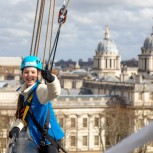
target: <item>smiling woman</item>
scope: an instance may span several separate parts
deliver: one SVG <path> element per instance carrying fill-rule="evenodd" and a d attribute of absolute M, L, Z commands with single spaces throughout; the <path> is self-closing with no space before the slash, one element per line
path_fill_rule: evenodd
<path fill-rule="evenodd" d="M 41 62 L 39 58 L 35 56 L 28 56 L 23 59 L 21 64 L 22 78 L 24 82 L 17 90 L 19 94 L 17 107 L 15 116 L 16 118 L 13 124 L 9 133 L 9 137 L 14 141 L 16 140 L 15 151 L 17 153 L 28 153 L 32 151 L 34 153 L 47 153 L 51 152 L 58 153 L 59 148 L 63 148 L 59 144 L 60 140 L 64 137 L 64 133 L 62 129 L 56 119 L 50 100 L 56 99 L 61 92 L 61 89 L 59 81 L 55 75 L 51 74 L 49 70 L 43 70 Z M 39 79 L 42 74 L 43 78 L 47 84 L 41 83 Z M 8 146 L 7 152 L 11 151 L 12 141 Z"/>
<path fill-rule="evenodd" d="M 31 67 L 28 67 L 24 69 L 22 73 L 22 76 L 23 80 L 27 86 L 28 87 L 34 84 L 37 80 L 40 75 L 40 71 L 35 68 Z"/>

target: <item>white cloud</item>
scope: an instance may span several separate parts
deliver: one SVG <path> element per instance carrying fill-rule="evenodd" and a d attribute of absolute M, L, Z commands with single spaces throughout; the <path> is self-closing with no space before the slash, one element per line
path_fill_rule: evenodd
<path fill-rule="evenodd" d="M 134 55 L 136 59 L 139 53 L 145 39 L 152 31 L 151 29 L 153 24 L 152 14 L 153 0 L 109 0 L 105 1 L 99 0 L 70 0 L 68 8 L 68 12 L 67 19 L 66 23 L 62 25 L 57 52 L 56 58 L 58 60 L 62 58 L 67 59 L 72 59 L 76 60 L 80 58 L 87 59 L 95 55 L 95 50 L 99 42 L 103 40 L 105 28 L 105 25 L 109 25 L 111 39 L 116 43 L 120 54 L 122 59 L 127 58 L 133 58 Z M 0 13 L 2 14 L 0 22 L 0 56 L 24 56 L 28 54 L 31 43 L 32 32 L 33 28 L 36 5 L 36 1 L 18 0 L 7 0 L 3 1 L 0 1 Z M 47 15 L 48 11 L 49 1 L 46 1 L 46 5 L 43 23 L 41 43 L 40 46 L 40 57 L 43 53 L 43 50 L 45 37 L 45 33 L 47 21 Z M 58 9 L 63 5 L 63 0 L 58 0 L 56 3 L 56 8 L 54 24 L 54 33 L 53 37 L 54 39 L 58 26 L 57 20 L 58 14 Z"/>

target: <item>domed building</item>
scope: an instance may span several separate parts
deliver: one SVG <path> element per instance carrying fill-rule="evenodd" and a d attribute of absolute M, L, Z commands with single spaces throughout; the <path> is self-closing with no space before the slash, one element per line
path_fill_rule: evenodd
<path fill-rule="evenodd" d="M 144 42 L 143 47 L 141 47 L 141 54 L 138 55 L 139 60 L 138 69 L 138 73 L 144 76 L 144 77 L 149 76 L 153 74 L 153 33 L 147 37 Z"/>
<path fill-rule="evenodd" d="M 109 30 L 107 25 L 106 28 L 105 33 L 103 41 L 99 42 L 96 50 L 96 54 L 93 59 L 93 70 L 97 75 L 100 79 L 103 76 L 115 76 L 119 77 L 119 76 L 121 72 L 120 61 L 121 59 L 118 53 L 118 50 L 116 44 L 110 39 L 110 35 Z"/>

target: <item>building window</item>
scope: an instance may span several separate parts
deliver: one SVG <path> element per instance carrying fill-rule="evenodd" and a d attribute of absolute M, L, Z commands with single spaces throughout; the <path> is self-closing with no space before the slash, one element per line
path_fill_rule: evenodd
<path fill-rule="evenodd" d="M 97 136 L 94 136 L 94 145 L 97 145 L 98 147 L 99 143 L 99 136 L 95 135 Z"/>
<path fill-rule="evenodd" d="M 131 92 L 128 92 L 128 97 L 131 102 L 130 93 Z"/>
<path fill-rule="evenodd" d="M 142 100 L 143 94 L 141 93 L 139 93 L 139 100 Z"/>
<path fill-rule="evenodd" d="M 71 128 L 74 128 L 76 126 L 75 122 L 75 118 L 71 118 Z"/>
<path fill-rule="evenodd" d="M 110 117 L 106 117 L 105 119 L 106 127 L 109 127 L 111 125 L 111 121 Z"/>
<path fill-rule="evenodd" d="M 94 121 L 94 123 L 95 127 L 99 127 L 99 118 L 97 116 Z"/>
<path fill-rule="evenodd" d="M 1 116 L 0 119 L 0 123 L 5 123 L 9 120 L 5 120 L 7 119 L 5 116 Z M 1 124 L 1 128 L 6 128 L 6 124 Z"/>
<path fill-rule="evenodd" d="M 71 136 L 70 139 L 71 143 L 70 141 L 71 146 L 74 146 L 72 147 L 76 146 L 76 141 L 75 136 Z"/>
<path fill-rule="evenodd" d="M 3 149 L 7 148 L 6 147 L 6 138 L 0 138 L 1 142 L 0 140 L 0 152 L 3 152 Z"/>
<path fill-rule="evenodd" d="M 87 146 L 87 136 L 83 136 L 83 146 Z"/>
<path fill-rule="evenodd" d="M 152 100 L 153 100 L 153 93 L 150 93 L 149 95 L 149 99 Z"/>
<path fill-rule="evenodd" d="M 98 60 L 98 68 L 100 68 L 99 64 L 100 66 L 100 63 L 99 58 Z"/>
<path fill-rule="evenodd" d="M 124 97 L 124 91 L 121 91 L 121 95 L 119 96 Z"/>
<path fill-rule="evenodd" d="M 109 140 L 110 136 L 109 134 L 106 134 L 105 138 L 106 148 L 109 148 L 111 146 L 110 139 Z"/>
<path fill-rule="evenodd" d="M 112 60 L 110 58 L 110 68 L 112 68 Z"/>
<path fill-rule="evenodd" d="M 114 60 L 114 69 L 115 67 L 115 58 Z"/>
<path fill-rule="evenodd" d="M 83 118 L 83 127 L 87 127 L 87 118 Z"/>
<path fill-rule="evenodd" d="M 144 118 L 140 119 L 138 121 L 138 128 L 142 128 L 144 125 Z"/>
<path fill-rule="evenodd" d="M 76 88 L 76 82 L 74 80 L 72 83 L 72 88 Z"/>
<path fill-rule="evenodd" d="M 106 89 L 104 89 L 104 94 L 106 94 Z"/>
<path fill-rule="evenodd" d="M 145 65 L 144 66 L 146 71 L 147 67 L 147 59 L 145 57 L 144 61 L 145 59 Z"/>
<path fill-rule="evenodd" d="M 64 127 L 64 123 L 63 118 L 59 118 L 59 123 L 62 128 Z"/>

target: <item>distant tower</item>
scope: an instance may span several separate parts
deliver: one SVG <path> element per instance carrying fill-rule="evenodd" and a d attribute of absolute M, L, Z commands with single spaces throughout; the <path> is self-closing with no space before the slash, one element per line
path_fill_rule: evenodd
<path fill-rule="evenodd" d="M 121 59 L 119 55 L 118 54 L 118 50 L 115 43 L 110 39 L 110 34 L 109 29 L 107 24 L 104 35 L 104 37 L 103 41 L 98 43 L 97 49 L 95 50 L 96 54 L 93 58 L 93 70 L 97 75 L 99 78 L 103 76 L 115 76 L 119 77 L 121 73 L 121 69 L 120 64 Z"/>
<path fill-rule="evenodd" d="M 75 65 L 75 69 L 80 69 L 80 66 L 78 60 Z"/>
<path fill-rule="evenodd" d="M 144 76 L 148 75 L 152 75 L 153 73 L 153 30 L 152 33 L 146 38 L 144 42 L 143 47 L 141 47 L 141 54 L 138 55 L 138 73 Z"/>

